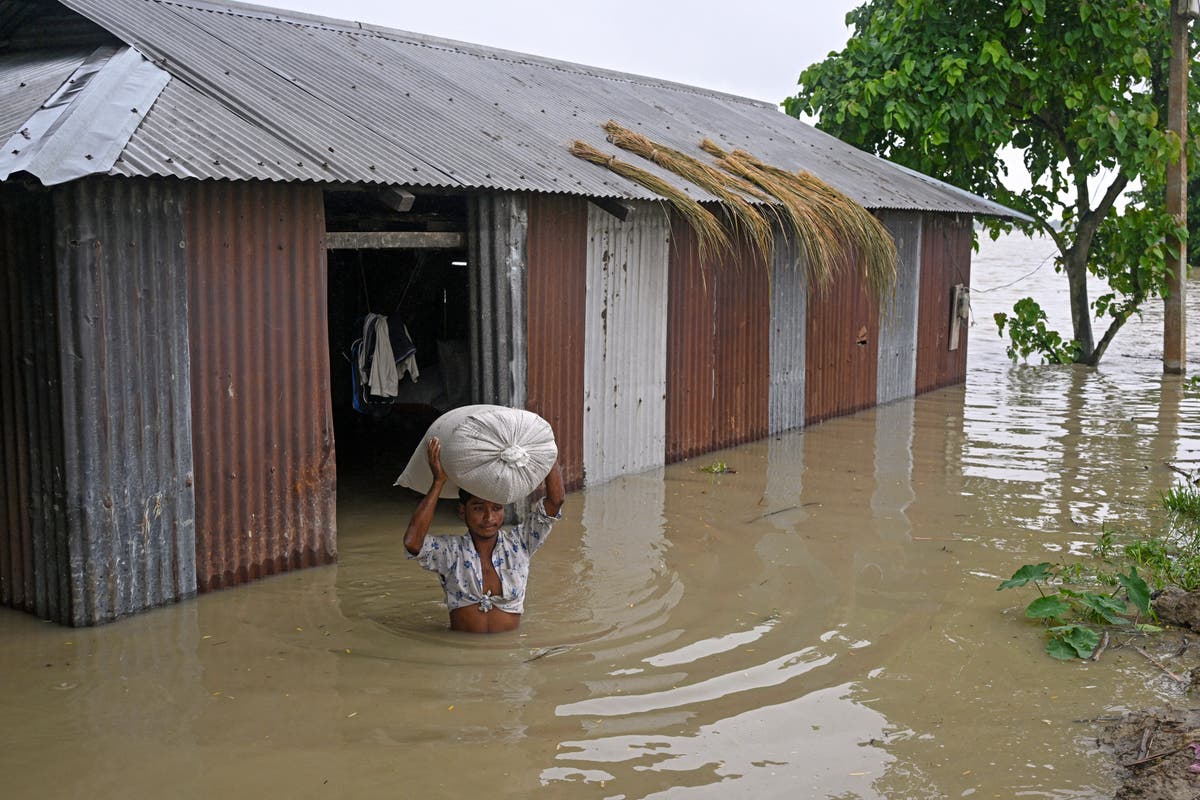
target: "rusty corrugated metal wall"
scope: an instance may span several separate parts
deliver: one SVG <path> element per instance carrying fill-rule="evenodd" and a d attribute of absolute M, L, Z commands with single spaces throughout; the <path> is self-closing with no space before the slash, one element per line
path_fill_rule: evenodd
<path fill-rule="evenodd" d="M 528 202 L 527 262 L 527 356 L 526 407 L 547 419 L 555 430 L 564 482 L 570 490 L 581 488 L 584 480 L 584 321 L 586 304 L 588 203 L 585 199 L 553 195 L 530 195 Z"/>
<path fill-rule="evenodd" d="M 525 291 L 528 217 L 527 196 L 508 193 L 473 196 L 468 203 L 468 266 L 470 277 L 469 342 L 472 402 L 521 407 L 526 404 L 526 309 Z"/>
<path fill-rule="evenodd" d="M 672 227 L 673 239 L 670 251 L 667 344 L 666 462 L 675 462 L 713 449 L 714 412 L 713 387 L 713 363 L 715 348 L 716 282 L 713 264 L 700 262 L 695 236 L 687 226 L 676 218 Z"/>
<path fill-rule="evenodd" d="M 770 362 L 769 433 L 776 433 L 801 427 L 804 423 L 804 392 L 807 303 L 806 270 L 795 246 L 781 233 L 777 233 L 772 268 L 770 344 Z"/>
<path fill-rule="evenodd" d="M 889 211 L 881 214 L 881 220 L 895 241 L 898 257 L 896 283 L 893 292 L 885 303 L 880 316 L 877 374 L 877 403 L 883 404 L 914 395 L 916 364 L 916 346 L 918 299 L 920 276 L 920 255 L 921 215 L 914 212 Z"/>
<path fill-rule="evenodd" d="M 805 415 L 807 424 L 867 408 L 876 404 L 878 328 L 877 304 L 855 269 L 842 269 L 826 288 L 812 287 L 808 299 Z"/>
<path fill-rule="evenodd" d="M 196 481 L 196 554 L 198 587 L 205 592 L 291 569 L 333 562 L 336 558 L 335 465 L 329 382 L 324 208 L 320 188 L 294 184 L 200 182 L 188 193 L 187 246 L 190 286 L 193 435 Z"/>
<path fill-rule="evenodd" d="M 766 436 L 769 429 L 769 396 L 771 381 L 771 301 L 768 294 L 770 276 L 767 266 L 742 242 L 734 254 L 722 253 L 713 264 L 700 264 L 695 236 L 686 225 L 678 222 L 673 227 L 674 239 L 670 255 L 668 314 L 666 460 L 670 462 Z"/>
<path fill-rule="evenodd" d="M 53 205 L 50 193 L 0 185 L 0 605 L 19 609 L 62 623 L 71 623 L 71 591 L 65 510 L 65 495 L 56 303 Z"/>
<path fill-rule="evenodd" d="M 769 430 L 770 354 L 771 303 L 770 298 L 770 268 L 748 243 L 737 239 L 735 253 L 723 255 L 716 269 L 716 316 L 713 373 L 715 409 L 712 450 L 765 437 Z"/>
<path fill-rule="evenodd" d="M 670 234 L 668 216 L 660 205 L 638 201 L 623 221 L 595 206 L 589 205 L 584 388 L 584 472 L 587 485 L 602 483 L 623 474 L 640 472 L 663 464 L 665 445 L 666 347 L 666 319 Z"/>
<path fill-rule="evenodd" d="M 968 215 L 928 214 L 923 217 L 921 240 L 921 272 L 919 296 L 915 390 L 918 394 L 945 386 L 964 382 L 966 377 L 967 351 L 967 330 L 964 324 L 958 349 L 948 350 L 953 286 L 959 283 L 969 287 L 972 240 L 972 218 Z"/>

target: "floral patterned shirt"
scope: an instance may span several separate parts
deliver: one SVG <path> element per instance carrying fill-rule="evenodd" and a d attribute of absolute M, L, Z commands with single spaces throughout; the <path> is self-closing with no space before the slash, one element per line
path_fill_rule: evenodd
<path fill-rule="evenodd" d="M 446 606 L 451 610 L 477 603 L 484 612 L 496 608 L 515 615 L 523 613 L 531 556 L 541 547 L 556 520 L 561 519 L 561 510 L 557 518 L 546 515 L 543 500 L 539 500 L 533 508 L 528 520 L 510 529 L 499 531 L 491 560 L 502 585 L 502 596 L 483 593 L 482 584 L 483 579 L 481 562 L 469 532 L 452 536 L 427 536 L 419 553 L 414 557 L 423 568 L 438 573 L 445 593 Z"/>

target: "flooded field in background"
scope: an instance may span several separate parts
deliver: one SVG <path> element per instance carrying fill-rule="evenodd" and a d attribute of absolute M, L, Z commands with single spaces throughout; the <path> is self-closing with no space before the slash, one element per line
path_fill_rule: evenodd
<path fill-rule="evenodd" d="M 990 316 L 1028 293 L 1038 297 L 1067 335 L 1065 280 L 1052 272 L 1049 241 L 1009 237 L 982 244 L 973 269 L 969 381 L 955 387 L 571 494 L 562 521 L 534 560 L 526 617 L 519 632 L 486 637 L 449 634 L 437 579 L 406 559 L 399 539 L 416 498 L 390 485 L 395 475 L 339 474 L 339 564 L 270 579 L 97 628 L 74 631 L 0 609 L 0 765 L 6 798 L 203 797 L 892 798 L 994 797 L 1101 798 L 1114 789 L 1090 719 L 1156 703 L 1175 690 L 1145 660 L 1127 650 L 1110 651 L 1099 664 L 1060 664 L 1043 655 L 1040 632 L 1020 618 L 1028 595 L 995 590 L 1022 563 L 1086 557 L 1102 529 L 1139 530 L 1155 523 L 1158 494 L 1174 483 L 1167 465 L 1200 469 L 1200 394 L 1161 372 L 1161 302 L 1119 336 L 1100 369 L 1011 365 Z M 1190 375 L 1200 373 L 1200 284 L 1191 285 Z M 713 476 L 698 469 L 719 459 L 736 472 Z M 436 528 L 457 529 L 450 506 L 440 510 Z"/>

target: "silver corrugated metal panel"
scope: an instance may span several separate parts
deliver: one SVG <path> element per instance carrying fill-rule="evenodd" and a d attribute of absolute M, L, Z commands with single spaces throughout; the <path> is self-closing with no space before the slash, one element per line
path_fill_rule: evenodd
<path fill-rule="evenodd" d="M 667 216 L 658 204 L 638 203 L 624 222 L 589 204 L 587 281 L 588 293 L 585 320 L 584 418 L 584 469 L 586 485 L 600 484 L 622 474 L 637 472 L 664 464 L 666 441 L 666 335 L 670 230 Z"/>
<path fill-rule="evenodd" d="M 141 181 L 97 179 L 74 182 L 55 195 L 58 327 L 62 358 L 64 473 L 72 598 L 71 624 L 95 624 L 195 594 L 196 586 L 186 259 L 183 247 L 183 185 Z"/>
<path fill-rule="evenodd" d="M 805 367 L 807 290 L 806 285 L 806 271 L 795 246 L 781 233 L 777 233 L 772 271 L 771 302 L 769 430 L 772 434 L 800 427 L 804 424 Z"/>
<path fill-rule="evenodd" d="M 91 53 L 92 47 L 79 50 L 6 54 L 0 57 L 0 97 L 4 98 L 0 106 L 0 140 L 6 140 L 18 132 L 32 115 L 85 59 Z"/>
<path fill-rule="evenodd" d="M 917 315 L 920 267 L 921 214 L 909 212 L 883 212 L 881 220 L 895 241 L 898 253 L 897 280 L 893 294 L 881 310 L 878 348 L 877 381 L 877 402 L 881 404 L 915 395 Z"/>
<path fill-rule="evenodd" d="M 0 148 L 0 180 L 20 170 L 35 175 L 44 185 L 53 185 L 95 174 L 103 174 L 111 168 L 149 108 L 169 79 L 169 74 L 147 62 L 135 49 L 104 46 L 95 50 L 51 95 Z"/>
<path fill-rule="evenodd" d="M 505 193 L 472 198 L 469 207 L 468 261 L 470 274 L 470 352 L 472 376 L 472 402 L 524 407 L 526 393 L 525 341 L 526 337 L 525 296 L 526 243 L 528 227 L 527 197 Z"/>
<path fill-rule="evenodd" d="M 605 137 L 599 126 L 611 117 L 665 144 L 704 157 L 697 147 L 703 136 L 746 149 L 774 164 L 812 172 L 869 207 L 951 210 L 982 214 L 1012 215 L 1002 206 L 899 169 L 782 114 L 773 105 L 678 84 L 375 27 L 231 3 L 161 2 L 154 0 L 62 0 L 67 5 L 153 57 L 188 89 L 219 101 L 255 129 L 240 144 L 242 153 L 220 177 L 245 178 L 236 165 L 257 162 L 262 147 L 283 140 L 307 156 L 295 179 L 309 180 L 308 166 L 327 164 L 328 179 L 449 187 L 526 190 L 654 199 L 647 190 L 570 155 L 567 148 L 576 137 L 601 145 Z M 177 130 L 145 127 L 135 135 L 135 144 L 155 153 L 175 151 L 185 161 Z M 707 197 L 700 188 L 688 187 L 697 198 Z M 189 117 L 178 124 L 202 123 Z"/>

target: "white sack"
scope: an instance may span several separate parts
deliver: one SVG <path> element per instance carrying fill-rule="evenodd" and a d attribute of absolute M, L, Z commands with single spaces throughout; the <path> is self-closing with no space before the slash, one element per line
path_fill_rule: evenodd
<path fill-rule="evenodd" d="M 472 405 L 454 409 L 442 415 L 429 428 L 396 483 L 422 493 L 428 492 L 433 479 L 427 460 L 427 441 L 436 436 L 441 442 L 441 462 L 449 477 L 440 498 L 456 498 L 460 487 L 476 496 L 504 504 L 512 503 L 530 494 L 544 479 L 557 460 L 557 449 L 552 428 L 543 418 L 533 412 L 493 405 Z"/>

